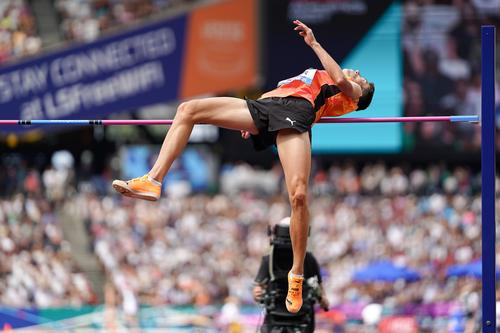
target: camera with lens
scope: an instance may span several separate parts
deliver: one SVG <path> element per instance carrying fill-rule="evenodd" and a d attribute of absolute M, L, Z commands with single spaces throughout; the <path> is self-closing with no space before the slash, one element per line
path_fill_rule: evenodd
<path fill-rule="evenodd" d="M 265 285 L 264 294 L 261 300 L 261 304 L 265 307 L 266 316 L 261 331 L 265 333 L 284 333 L 288 332 L 299 333 L 304 333 L 313 332 L 314 328 L 314 305 L 319 296 L 319 285 L 317 277 L 306 277 L 303 287 L 303 304 L 301 310 L 297 313 L 291 313 L 286 309 L 285 300 L 288 289 L 288 283 L 287 276 L 292 266 L 293 260 L 293 255 L 289 227 L 289 218 L 287 218 L 267 230 L 270 237 L 270 246 L 268 272 L 269 279 Z M 312 254 L 307 253 L 306 258 L 306 262 Z"/>

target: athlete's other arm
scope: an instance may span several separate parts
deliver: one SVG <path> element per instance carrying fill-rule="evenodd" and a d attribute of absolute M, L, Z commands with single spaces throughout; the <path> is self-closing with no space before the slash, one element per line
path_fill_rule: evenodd
<path fill-rule="evenodd" d="M 359 84 L 350 80 L 346 77 L 338 63 L 326 52 L 316 39 L 311 29 L 299 20 L 294 20 L 293 22 L 296 26 L 294 30 L 298 31 L 300 36 L 304 38 L 305 43 L 311 47 L 319 59 L 327 73 L 328 73 L 338 88 L 345 94 L 354 100 L 358 100 L 362 94 L 362 89 Z"/>

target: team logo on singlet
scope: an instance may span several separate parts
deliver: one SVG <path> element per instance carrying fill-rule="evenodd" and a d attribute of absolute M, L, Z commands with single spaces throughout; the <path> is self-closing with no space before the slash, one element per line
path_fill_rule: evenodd
<path fill-rule="evenodd" d="M 310 86 L 315 75 L 317 70 L 311 68 L 304 71 L 304 72 L 299 75 L 280 81 L 277 86 L 280 87 L 291 82 L 296 80 L 301 81 Z"/>

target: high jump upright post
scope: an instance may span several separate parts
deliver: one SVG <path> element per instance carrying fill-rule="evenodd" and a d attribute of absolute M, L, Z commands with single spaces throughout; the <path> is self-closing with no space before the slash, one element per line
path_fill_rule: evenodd
<path fill-rule="evenodd" d="M 482 197 L 482 311 L 482 332 L 487 333 L 496 333 L 496 277 L 495 242 L 496 238 L 495 197 L 495 92 L 495 26 L 481 26 L 482 60 L 481 58 L 482 81 L 481 92 L 482 90 L 481 109 L 481 147 Z"/>

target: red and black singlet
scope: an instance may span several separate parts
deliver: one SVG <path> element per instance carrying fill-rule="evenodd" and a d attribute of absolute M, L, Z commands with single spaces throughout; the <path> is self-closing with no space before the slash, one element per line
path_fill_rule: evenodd
<path fill-rule="evenodd" d="M 261 98 L 274 97 L 286 97 L 290 96 L 299 97 L 306 99 L 312 104 L 316 113 L 315 123 L 322 117 L 331 116 L 339 116 L 357 110 L 357 103 L 340 91 L 331 78 L 325 70 L 308 69 L 299 75 L 279 82 L 277 88 L 262 95 Z"/>

